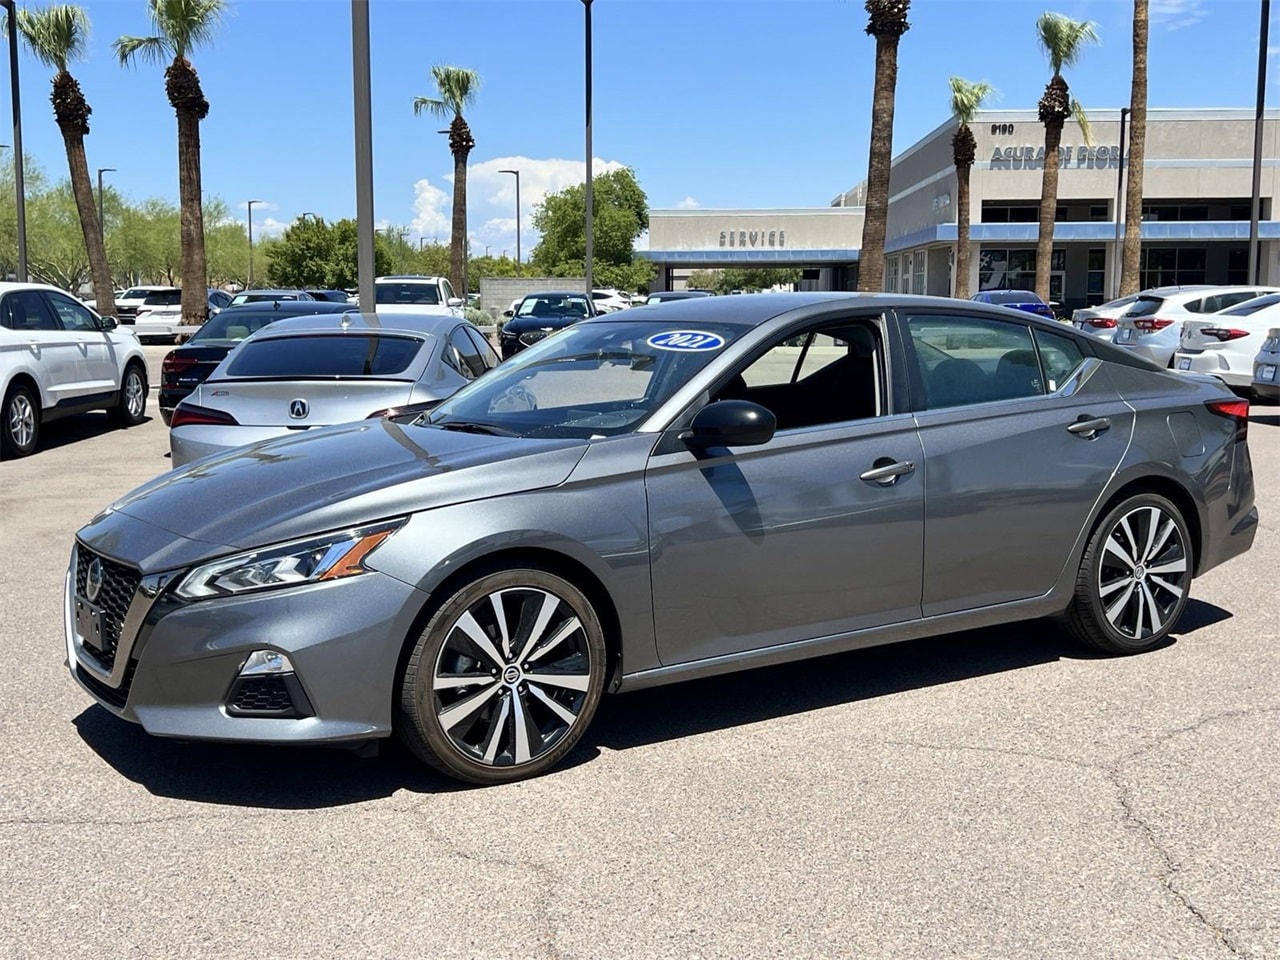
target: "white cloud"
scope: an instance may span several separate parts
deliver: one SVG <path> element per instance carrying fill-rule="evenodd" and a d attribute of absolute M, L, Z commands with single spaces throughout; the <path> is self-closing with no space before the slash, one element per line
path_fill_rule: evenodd
<path fill-rule="evenodd" d="M 427 237 L 447 244 L 451 233 L 451 195 L 424 178 L 417 181 L 414 185 L 414 199 L 413 204 L 414 216 L 409 225 L 414 237 Z"/>
<path fill-rule="evenodd" d="M 690 196 L 687 196 L 676 204 L 676 209 L 687 210 L 691 210 L 700 208 L 700 203 L 694 198 Z"/>
<path fill-rule="evenodd" d="M 283 221 L 268 217 L 260 221 L 255 216 L 254 223 L 254 229 L 255 237 L 279 236 L 291 225 L 291 221 Z"/>
<path fill-rule="evenodd" d="M 1158 23 L 1170 31 L 1192 26 L 1207 18 L 1209 12 L 1206 6 L 1206 0 L 1150 0 L 1149 16 L 1153 22 Z"/>
<path fill-rule="evenodd" d="M 260 211 L 275 211 L 279 210 L 279 206 L 275 203 L 264 201 L 254 200 L 254 208 Z M 243 201 L 238 204 L 238 209 L 248 211 L 248 201 Z"/>

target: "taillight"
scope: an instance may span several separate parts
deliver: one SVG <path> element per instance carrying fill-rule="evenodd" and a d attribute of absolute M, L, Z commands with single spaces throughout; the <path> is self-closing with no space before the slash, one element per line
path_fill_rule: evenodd
<path fill-rule="evenodd" d="M 1172 325 L 1175 321 L 1171 319 L 1159 318 L 1141 318 L 1133 321 L 1135 328 L 1147 332 L 1152 332 L 1160 330 Z"/>
<path fill-rule="evenodd" d="M 198 361 L 194 357 L 178 355 L 176 351 L 172 351 L 165 356 L 162 365 L 162 374 L 179 374 L 197 365 Z"/>
<path fill-rule="evenodd" d="M 1235 421 L 1237 429 L 1236 437 L 1243 440 L 1247 433 L 1249 410 L 1249 400 L 1234 398 L 1206 402 L 1206 406 L 1210 412 Z"/>
<path fill-rule="evenodd" d="M 170 428 L 189 425 L 238 425 L 236 419 L 228 413 L 187 403 L 183 401 L 178 404 L 173 413 Z"/>
<path fill-rule="evenodd" d="M 387 417 L 396 417 L 413 414 L 417 414 L 430 411 L 440 404 L 441 400 L 433 400 L 424 402 L 391 407 L 376 411 L 368 415 L 367 419 L 373 419 Z"/>
<path fill-rule="evenodd" d="M 1091 326 L 1097 328 L 1113 328 L 1117 326 L 1117 321 L 1113 318 L 1091 318 L 1086 321 Z"/>
<path fill-rule="evenodd" d="M 1249 336 L 1249 331 L 1235 328 L 1207 327 L 1201 329 L 1200 333 L 1207 337 L 1213 337 L 1221 342 L 1225 342 Z"/>

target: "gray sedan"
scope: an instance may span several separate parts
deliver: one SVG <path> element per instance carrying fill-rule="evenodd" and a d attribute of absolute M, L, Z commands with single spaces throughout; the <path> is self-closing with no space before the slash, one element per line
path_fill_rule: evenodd
<path fill-rule="evenodd" d="M 1028 618 L 1058 617 L 1079 640 L 1114 655 L 1156 648 L 1177 626 L 1195 577 L 1250 549 L 1258 524 L 1247 439 L 1248 405 L 1207 376 L 1179 376 L 1063 325 L 977 303 L 917 297 L 812 293 L 690 300 L 583 321 L 531 347 L 430 411 L 297 433 L 168 473 L 122 498 L 79 531 L 65 586 L 66 656 L 76 682 L 109 711 L 159 736 L 230 741 L 359 744 L 397 734 L 418 758 L 451 776 L 480 784 L 510 781 L 550 771 L 583 736 L 603 694 Z"/>
<path fill-rule="evenodd" d="M 243 341 L 172 413 L 170 439 L 172 466 L 181 466 L 198 458 L 271 437 L 374 416 L 428 409 L 498 363 L 497 354 L 477 328 L 455 317 L 348 313 L 281 319 Z"/>

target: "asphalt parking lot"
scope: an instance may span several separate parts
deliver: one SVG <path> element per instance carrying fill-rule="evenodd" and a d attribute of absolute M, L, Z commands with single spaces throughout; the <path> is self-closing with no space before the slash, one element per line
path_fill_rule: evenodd
<path fill-rule="evenodd" d="M 0 738 L 0 957 L 721 957 L 1280 958 L 1280 691 L 1276 578 L 1280 557 L 1280 407 L 1254 407 L 1250 436 L 1262 522 L 1253 551 L 1202 578 L 1172 643 L 1144 656 L 1114 659 L 1091 655 L 1048 622 L 976 631 L 610 698 L 565 767 L 539 780 L 490 789 L 464 789 L 415 765 L 396 749 L 370 760 L 331 750 L 186 744 L 154 739 L 91 703 L 63 668 L 61 589 L 74 531 L 115 497 L 166 469 L 167 437 L 152 395 L 147 423 L 123 432 L 95 413 L 47 427 L 43 450 L 24 460 L 0 463 Z M 154 384 L 165 348 L 147 347 Z"/>

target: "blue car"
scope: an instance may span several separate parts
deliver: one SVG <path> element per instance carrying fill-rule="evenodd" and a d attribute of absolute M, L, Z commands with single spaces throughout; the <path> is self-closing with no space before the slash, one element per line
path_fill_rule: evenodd
<path fill-rule="evenodd" d="M 973 295 L 968 299 L 978 302 L 1004 306 L 1032 313 L 1052 320 L 1056 318 L 1053 311 L 1034 291 L 997 289 L 982 291 Z"/>

